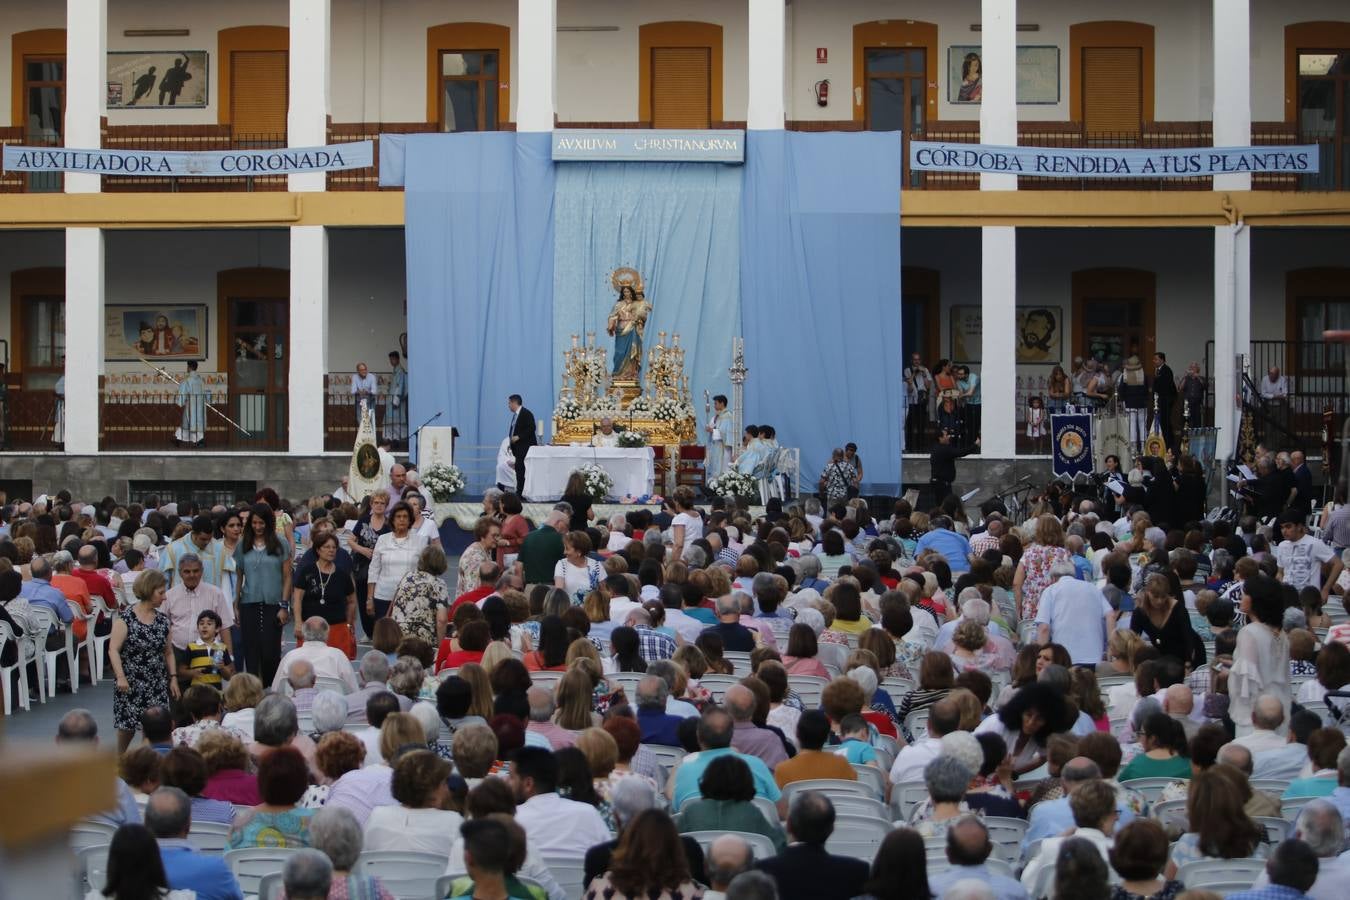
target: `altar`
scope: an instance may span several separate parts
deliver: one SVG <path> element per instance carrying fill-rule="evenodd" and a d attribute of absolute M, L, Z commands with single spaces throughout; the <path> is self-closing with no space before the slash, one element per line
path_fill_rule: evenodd
<path fill-rule="evenodd" d="M 651 447 L 626 448 L 622 447 L 560 446 L 537 445 L 529 449 L 526 458 L 525 499 L 532 502 L 551 502 L 561 497 L 570 474 L 584 464 L 597 464 L 613 478 L 613 494 L 615 498 L 644 496 L 654 493 L 655 483 L 654 452 Z"/>

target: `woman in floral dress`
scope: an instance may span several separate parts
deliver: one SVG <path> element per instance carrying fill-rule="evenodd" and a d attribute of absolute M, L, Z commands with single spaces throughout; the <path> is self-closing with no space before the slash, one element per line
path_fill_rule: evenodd
<path fill-rule="evenodd" d="M 481 580 L 480 568 L 483 562 L 494 560 L 501 536 L 501 527 L 496 520 L 485 516 L 479 518 L 475 524 L 474 531 L 475 540 L 465 550 L 460 557 L 456 590 L 456 596 L 462 595 L 479 587 Z"/>
<path fill-rule="evenodd" d="M 169 708 L 171 695 L 176 700 L 179 695 L 175 658 L 169 638 L 170 619 L 159 610 L 165 599 L 167 581 L 159 570 L 145 570 L 137 578 L 132 588 L 139 602 L 119 612 L 114 620 L 109 647 L 109 656 L 116 683 L 114 699 L 114 721 L 118 734 L 118 753 L 124 753 L 139 728 L 142 712 L 153 706 Z"/>
<path fill-rule="evenodd" d="M 449 565 L 444 552 L 438 545 L 427 545 L 419 556 L 417 570 L 409 573 L 401 580 L 392 599 L 389 615 L 398 622 L 405 637 L 412 636 L 421 638 L 434 646 L 438 646 L 448 624 L 448 610 L 450 599 L 442 576 Z"/>
<path fill-rule="evenodd" d="M 1051 582 L 1050 572 L 1055 563 L 1071 561 L 1065 548 L 1063 531 L 1058 519 L 1052 515 L 1046 514 L 1037 518 L 1034 543 L 1025 548 L 1014 574 L 1013 587 L 1014 597 L 1021 611 L 1021 619 L 1029 621 L 1035 618 L 1041 593 Z"/>

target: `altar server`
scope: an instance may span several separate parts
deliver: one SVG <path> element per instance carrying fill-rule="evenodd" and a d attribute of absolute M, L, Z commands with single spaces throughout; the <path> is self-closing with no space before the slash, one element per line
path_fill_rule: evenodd
<path fill-rule="evenodd" d="M 732 418 L 726 396 L 720 394 L 713 397 L 714 411 L 710 421 L 704 426 L 709 438 L 705 466 L 707 479 L 711 480 L 729 469 L 732 457 Z"/>
<path fill-rule="evenodd" d="M 388 356 L 392 370 L 384 428 L 384 435 L 387 442 L 397 444 L 408 439 L 408 378 L 406 369 L 402 366 L 399 352 L 391 351 Z"/>
<path fill-rule="evenodd" d="M 175 442 L 180 445 L 194 446 L 203 442 L 205 435 L 206 403 L 206 388 L 202 378 L 198 373 L 198 364 L 195 360 L 187 362 L 188 374 L 180 383 L 177 395 L 177 405 L 183 410 L 180 425 L 175 434 Z"/>

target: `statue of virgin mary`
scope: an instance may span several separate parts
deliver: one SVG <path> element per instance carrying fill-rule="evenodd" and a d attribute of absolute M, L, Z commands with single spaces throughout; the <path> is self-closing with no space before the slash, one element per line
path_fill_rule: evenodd
<path fill-rule="evenodd" d="M 620 294 L 607 319 L 607 333 L 614 337 L 615 343 L 612 368 L 612 378 L 622 381 L 638 382 L 642 361 L 643 339 L 646 322 L 652 307 L 645 299 L 641 277 L 634 269 L 617 269 L 612 276 L 612 283 Z"/>

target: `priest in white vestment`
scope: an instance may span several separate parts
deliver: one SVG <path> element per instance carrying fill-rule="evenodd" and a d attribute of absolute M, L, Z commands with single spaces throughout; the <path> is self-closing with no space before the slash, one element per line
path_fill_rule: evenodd
<path fill-rule="evenodd" d="M 727 471 L 730 466 L 732 457 L 732 418 L 726 396 L 718 394 L 713 398 L 714 412 L 712 417 L 705 427 L 708 436 L 705 469 L 706 478 L 710 480 Z"/>
<path fill-rule="evenodd" d="M 611 418 L 606 417 L 601 419 L 599 431 L 594 434 L 591 440 L 591 447 L 619 447 L 619 434 L 614 429 L 614 424 Z"/>

